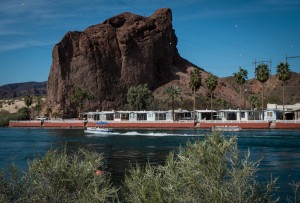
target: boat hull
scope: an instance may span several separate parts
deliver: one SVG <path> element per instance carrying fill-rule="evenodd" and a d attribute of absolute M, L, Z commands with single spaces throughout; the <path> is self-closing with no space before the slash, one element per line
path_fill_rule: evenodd
<path fill-rule="evenodd" d="M 85 130 L 84 131 L 85 133 L 100 134 L 104 134 L 111 133 L 112 131 L 112 129 L 106 128 L 93 128 L 89 127 Z"/>
<path fill-rule="evenodd" d="M 215 126 L 214 128 L 213 126 L 211 130 L 214 131 L 228 132 L 232 132 L 241 131 L 242 129 L 238 126 Z"/>

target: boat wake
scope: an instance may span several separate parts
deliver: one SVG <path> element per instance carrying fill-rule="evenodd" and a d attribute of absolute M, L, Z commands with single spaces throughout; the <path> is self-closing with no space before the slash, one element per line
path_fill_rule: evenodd
<path fill-rule="evenodd" d="M 156 132 L 140 132 L 132 131 L 130 132 L 106 132 L 94 134 L 86 134 L 86 136 L 120 136 L 151 136 L 156 137 L 173 136 L 205 136 L 201 134 L 197 135 L 193 134 L 184 134 L 174 133 Z"/>

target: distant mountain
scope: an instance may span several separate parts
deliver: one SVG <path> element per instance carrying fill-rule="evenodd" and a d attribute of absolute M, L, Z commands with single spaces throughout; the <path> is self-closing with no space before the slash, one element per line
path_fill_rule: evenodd
<path fill-rule="evenodd" d="M 33 95 L 38 96 L 47 95 L 47 82 L 45 81 L 43 82 L 30 82 L 16 83 L 0 86 L 0 99 L 7 99 L 21 97 L 28 95 Z"/>

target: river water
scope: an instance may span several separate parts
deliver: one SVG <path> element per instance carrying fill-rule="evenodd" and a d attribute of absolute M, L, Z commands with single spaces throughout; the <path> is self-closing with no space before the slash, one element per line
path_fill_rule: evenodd
<path fill-rule="evenodd" d="M 34 159 L 38 155 L 43 155 L 50 149 L 57 149 L 67 145 L 68 149 L 73 150 L 79 147 L 98 152 L 104 154 L 106 167 L 112 174 L 113 182 L 122 182 L 124 171 L 128 168 L 129 162 L 134 163 L 144 164 L 148 162 L 155 164 L 162 164 L 167 154 L 171 151 L 177 149 L 179 145 L 185 145 L 187 141 L 192 141 L 198 139 L 203 139 L 205 134 L 210 133 L 207 131 L 190 129 L 186 130 L 117 130 L 111 135 L 86 135 L 82 129 L 54 129 L 32 128 L 0 128 L 0 168 L 6 168 L 8 164 L 14 162 L 19 168 L 26 169 L 28 160 Z M 229 133 L 224 133 L 224 135 L 229 137 L 235 135 L 238 137 L 238 147 L 241 152 L 245 152 L 250 148 L 252 161 L 262 158 L 257 175 L 259 181 L 267 181 L 271 175 L 279 178 L 277 185 L 280 186 L 278 193 L 281 197 L 283 203 L 290 190 L 289 182 L 300 181 L 300 131 L 288 130 L 246 130 L 244 131 Z"/>

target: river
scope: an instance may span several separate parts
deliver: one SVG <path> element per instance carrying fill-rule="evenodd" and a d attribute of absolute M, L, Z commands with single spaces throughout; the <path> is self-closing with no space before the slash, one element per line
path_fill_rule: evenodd
<path fill-rule="evenodd" d="M 26 169 L 28 160 L 34 159 L 38 155 L 43 155 L 50 149 L 56 149 L 67 145 L 68 149 L 73 150 L 80 147 L 98 152 L 104 154 L 106 167 L 112 174 L 113 182 L 122 182 L 123 178 L 124 172 L 128 167 L 129 162 L 134 163 L 144 164 L 148 162 L 155 164 L 159 164 L 164 163 L 165 156 L 171 151 L 177 149 L 179 145 L 184 145 L 188 140 L 203 139 L 205 134 L 210 133 L 207 131 L 190 129 L 182 130 L 117 130 L 111 135 L 85 135 L 82 129 L 55 129 L 33 128 L 0 128 L 0 168 L 6 168 L 8 164 L 14 162 L 19 168 Z M 271 176 L 280 178 L 277 183 L 280 187 L 278 193 L 283 201 L 290 190 L 289 184 L 293 181 L 300 181 L 300 131 L 288 130 L 245 130 L 240 132 L 228 133 L 223 134 L 229 137 L 235 135 L 238 137 L 238 147 L 241 152 L 245 152 L 250 148 L 252 161 L 262 158 L 257 175 L 259 181 L 267 181 Z"/>

